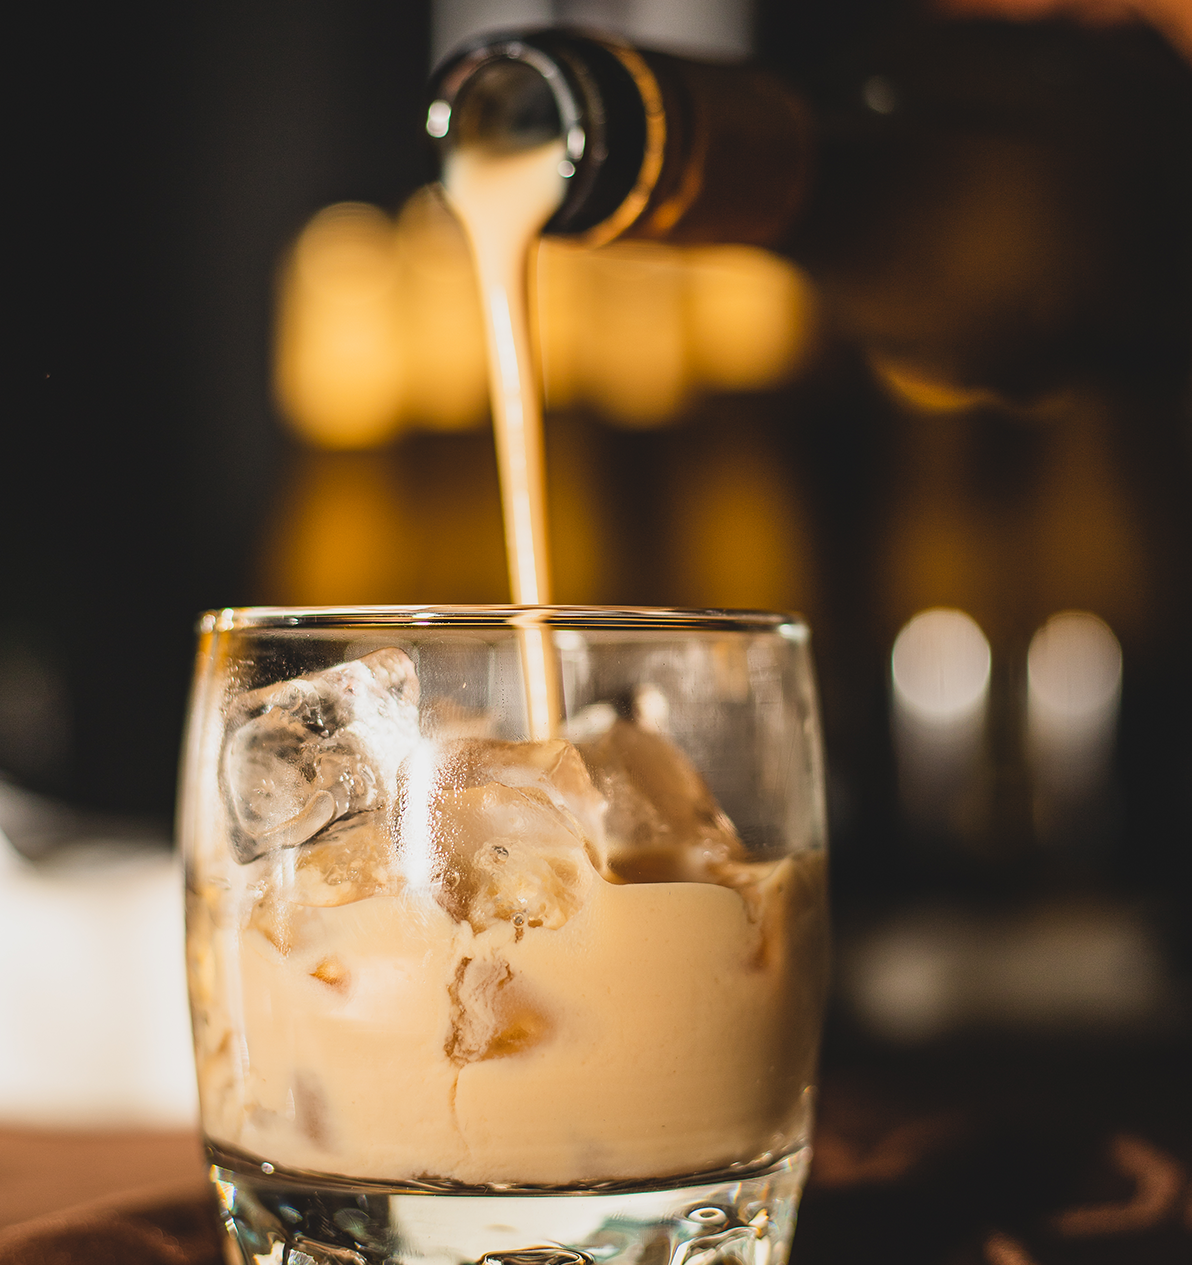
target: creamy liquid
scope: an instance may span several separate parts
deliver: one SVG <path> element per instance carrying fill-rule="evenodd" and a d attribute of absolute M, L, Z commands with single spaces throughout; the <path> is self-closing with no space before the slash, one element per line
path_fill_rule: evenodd
<path fill-rule="evenodd" d="M 264 863 L 228 871 L 232 890 L 211 888 L 191 906 L 192 968 L 204 1127 L 209 1136 L 284 1166 L 360 1177 L 565 1185 L 599 1180 L 647 1180 L 775 1159 L 806 1140 L 824 966 L 824 854 L 813 852 L 776 863 L 757 863 L 744 889 L 704 882 L 616 883 L 590 872 L 581 906 L 560 927 L 540 927 L 519 936 L 507 920 L 480 929 L 452 917 L 426 890 L 405 884 L 343 905 L 292 905 L 276 921 L 257 906 L 244 927 Z"/>
<path fill-rule="evenodd" d="M 825 865 L 819 849 L 778 860 L 753 860 L 693 765 L 668 738 L 623 718 L 582 744 L 420 736 L 409 662 L 406 689 L 385 743 L 399 771 L 384 798 L 294 847 L 277 847 L 240 865 L 233 857 L 228 812 L 193 855 L 188 921 L 191 992 L 204 1129 L 211 1138 L 282 1166 L 365 1178 L 565 1186 L 594 1181 L 644 1181 L 768 1162 L 805 1143 L 825 971 Z M 226 782 L 242 797 L 276 799 L 278 741 L 256 746 L 237 729 L 225 747 L 247 776 Z M 368 694 L 368 671 L 395 682 L 403 652 L 388 648 L 358 661 L 353 699 Z M 304 693 L 281 685 L 271 703 Z"/>
<path fill-rule="evenodd" d="M 559 169 L 566 155 L 562 139 L 528 150 L 498 157 L 463 148 L 453 151 L 446 163 L 442 182 L 470 241 L 481 295 L 511 594 L 517 605 L 540 606 L 551 602 L 546 511 L 543 424 L 540 388 L 531 338 L 528 295 L 530 270 L 538 234 L 562 200 L 566 182 Z M 526 629 L 521 638 L 530 735 L 537 740 L 551 737 L 559 715 L 558 674 L 548 630 Z"/>
<path fill-rule="evenodd" d="M 713 821 L 716 806 L 676 748 L 621 721 L 595 746 L 624 743 L 624 769 L 646 768 L 648 749 L 665 782 L 695 796 L 643 855 L 653 880 L 637 882 L 629 840 L 604 839 L 604 804 L 617 782 L 600 789 L 574 746 L 551 737 L 559 719 L 558 674 L 548 630 L 527 622 L 520 635 L 532 744 L 507 748 L 510 766 L 468 792 L 447 772 L 437 781 L 456 822 L 427 852 L 481 868 L 470 897 L 398 864 L 389 827 L 362 814 L 336 840 L 280 849 L 241 866 L 219 832 L 199 846 L 188 918 L 191 986 L 204 1129 L 210 1137 L 280 1165 L 365 1178 L 564 1186 L 593 1181 L 655 1179 L 768 1161 L 805 1142 L 824 976 L 825 872 L 822 851 L 767 863 L 750 861 L 730 828 L 712 851 L 722 859 L 709 870 L 707 835 L 682 840 L 681 820 Z M 444 173 L 447 191 L 471 241 L 483 301 L 512 595 L 521 606 L 549 603 L 542 417 L 528 318 L 528 280 L 535 239 L 563 195 L 562 142 L 502 158 L 455 152 Z M 542 902 L 539 920 L 516 912 Z"/>

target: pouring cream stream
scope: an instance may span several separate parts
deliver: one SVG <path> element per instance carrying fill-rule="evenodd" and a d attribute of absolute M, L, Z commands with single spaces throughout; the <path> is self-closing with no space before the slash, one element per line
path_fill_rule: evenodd
<path fill-rule="evenodd" d="M 506 154 L 491 154 L 474 147 L 455 148 L 445 163 L 443 184 L 470 242 L 481 294 L 511 593 L 517 605 L 542 606 L 551 601 L 546 512 L 543 423 L 539 380 L 530 331 L 528 290 L 538 233 L 562 200 L 566 181 L 559 168 L 566 158 L 563 140 L 555 140 L 532 149 Z M 551 737 L 559 715 L 558 674 L 548 629 L 530 627 L 521 636 L 530 736 L 537 741 Z"/>

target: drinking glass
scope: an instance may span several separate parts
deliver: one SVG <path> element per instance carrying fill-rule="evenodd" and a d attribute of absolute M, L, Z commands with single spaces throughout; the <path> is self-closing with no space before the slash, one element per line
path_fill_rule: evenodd
<path fill-rule="evenodd" d="M 186 865 L 189 978 L 202 1118 L 228 1261 L 244 1265 L 402 1263 L 764 1265 L 787 1254 L 807 1163 L 826 967 L 825 836 L 821 745 L 807 627 L 796 617 L 769 613 L 589 608 L 226 609 L 202 617 L 179 817 Z"/>

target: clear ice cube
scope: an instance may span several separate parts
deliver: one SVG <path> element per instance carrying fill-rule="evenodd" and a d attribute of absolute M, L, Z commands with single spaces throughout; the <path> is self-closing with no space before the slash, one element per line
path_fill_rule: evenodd
<path fill-rule="evenodd" d="M 415 789 L 408 778 L 402 796 L 402 812 L 428 821 L 428 840 L 399 824 L 404 848 L 427 847 L 437 859 L 434 872 L 440 903 L 459 921 L 468 921 L 477 933 L 499 922 L 510 923 L 519 935 L 532 928 L 559 928 L 580 909 L 602 863 L 604 803 L 574 746 L 560 739 L 532 744 L 470 739 L 444 744 L 434 754 L 434 775 L 422 784 L 431 799 L 423 808 L 409 803 Z"/>
<path fill-rule="evenodd" d="M 502 920 L 518 930 L 561 927 L 582 907 L 596 872 L 583 839 L 545 793 L 533 788 L 514 788 L 492 783 L 462 791 L 447 791 L 438 807 L 438 825 L 449 850 L 443 876 L 443 902 L 455 918 L 469 921 L 477 933 Z"/>
<path fill-rule="evenodd" d="M 579 746 L 594 783 L 608 805 L 604 823 L 607 839 L 609 869 L 615 877 L 628 882 L 691 881 L 733 885 L 732 868 L 747 856 L 732 821 L 722 811 L 707 784 L 688 758 L 670 739 L 639 722 L 618 718 L 597 738 Z"/>
<path fill-rule="evenodd" d="M 237 859 L 245 864 L 269 852 L 306 843 L 335 822 L 351 814 L 385 808 L 391 800 L 399 767 L 418 739 L 418 683 L 411 660 L 397 648 L 385 648 L 353 661 L 246 693 L 234 703 L 221 755 L 220 780 L 229 814 L 232 847 Z"/>
<path fill-rule="evenodd" d="M 296 905 L 320 907 L 339 906 L 392 890 L 395 886 L 394 847 L 385 810 L 375 810 L 335 822 L 297 852 L 294 863 L 292 882 L 283 885 Z"/>
<path fill-rule="evenodd" d="M 536 742 L 512 742 L 484 739 L 443 744 L 440 760 L 441 778 L 444 784 L 463 789 L 496 783 L 506 787 L 538 790 L 563 814 L 574 819 L 574 831 L 599 851 L 604 835 L 605 799 L 594 784 L 580 752 L 571 742 L 557 738 Z"/>

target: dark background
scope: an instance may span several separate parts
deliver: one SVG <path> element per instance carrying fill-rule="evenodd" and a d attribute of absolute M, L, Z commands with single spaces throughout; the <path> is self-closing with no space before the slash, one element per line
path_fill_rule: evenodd
<path fill-rule="evenodd" d="M 712 402 L 685 427 L 649 434 L 620 433 L 587 418 L 600 465 L 615 472 L 619 534 L 608 542 L 612 577 L 592 601 L 699 603 L 700 592 L 677 590 L 650 547 L 655 475 L 709 439 L 726 415 L 777 443 L 793 492 L 808 504 L 824 587 L 810 611 L 817 628 L 833 786 L 837 900 L 933 888 L 1018 889 L 1056 881 L 1012 846 L 997 866 L 955 867 L 899 845 L 884 693 L 892 625 L 880 602 L 882 546 L 905 483 L 909 430 L 866 369 L 866 354 L 895 351 L 1001 400 L 971 419 L 970 500 L 1010 508 L 1029 486 L 1041 432 L 1018 424 L 1049 391 L 1075 387 L 1104 403 L 1125 494 L 1138 513 L 1153 599 L 1129 636 L 1118 772 L 1121 796 L 1109 842 L 1091 865 L 1093 886 L 1126 886 L 1164 903 L 1171 940 L 1185 956 L 1192 830 L 1189 637 L 1190 352 L 1192 348 L 1192 71 L 1149 29 L 940 22 L 892 0 L 760 5 L 757 44 L 811 101 L 820 142 L 814 193 L 793 249 L 820 284 L 829 326 L 816 370 L 789 391 L 747 406 Z M 278 255 L 319 207 L 354 199 L 393 209 L 428 175 L 420 130 L 430 42 L 427 5 L 366 0 L 247 0 L 203 5 L 45 5 L 28 14 L 18 54 L 10 258 L 15 268 L 19 356 L 5 429 L 3 583 L 0 587 L 0 770 L 12 781 L 83 807 L 168 821 L 197 611 L 263 600 L 255 559 L 284 474 L 298 457 L 271 404 L 268 357 Z M 1033 154 L 1059 238 L 1072 248 L 999 308 L 982 304 L 981 280 L 916 269 L 942 230 L 965 242 L 964 165 L 1005 149 Z M 1015 589 L 1014 557 L 997 573 L 997 540 L 990 542 L 991 609 Z M 898 105 L 883 115 L 864 104 L 876 77 Z M 1014 184 L 990 179 L 991 199 L 1019 197 Z M 393 601 L 443 600 L 437 592 L 393 593 Z"/>
<path fill-rule="evenodd" d="M 280 251 L 312 214 L 327 203 L 352 198 L 395 207 L 424 177 L 419 127 L 428 56 L 428 15 L 423 4 L 253 2 L 245 4 L 87 6 L 50 4 L 30 12 L 21 54 L 18 138 L 23 165 L 12 196 L 21 222 L 8 241 L 22 280 L 19 322 L 28 350 L 6 428 L 5 516 L 10 524 L 0 616 L 0 635 L 9 645 L 0 765 L 27 783 L 89 806 L 169 816 L 196 612 L 253 600 L 246 561 L 269 505 L 285 444 L 270 405 L 268 367 L 274 272 Z M 29 719 L 55 730 L 31 752 Z"/>

